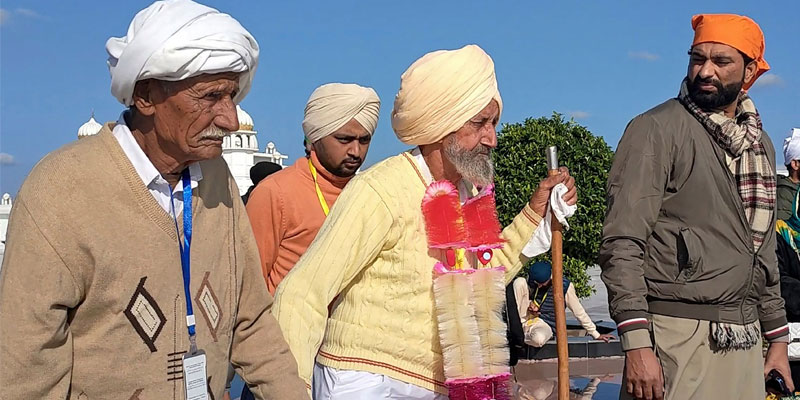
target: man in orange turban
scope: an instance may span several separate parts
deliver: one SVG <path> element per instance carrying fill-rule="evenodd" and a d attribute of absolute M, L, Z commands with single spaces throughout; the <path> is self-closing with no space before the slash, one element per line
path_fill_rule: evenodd
<path fill-rule="evenodd" d="M 754 69 L 746 72 L 752 74 L 743 79 L 743 89 L 748 90 L 758 77 L 771 68 L 764 58 L 765 48 L 765 42 L 763 33 L 758 25 L 750 18 L 733 14 L 700 14 L 692 17 L 692 26 L 695 32 L 693 47 L 702 44 L 716 44 L 733 48 L 742 55 L 746 69 Z"/>
<path fill-rule="evenodd" d="M 764 375 L 776 368 L 793 388 L 787 357 L 789 330 L 781 294 L 776 254 L 775 212 L 776 191 L 774 146 L 762 128 L 761 118 L 746 91 L 769 67 L 764 58 L 764 36 L 756 23 L 744 16 L 703 14 L 691 18 L 695 34 L 686 75 L 677 96 L 631 120 L 617 148 L 608 183 L 608 206 L 599 261 L 608 290 L 611 315 L 616 320 L 626 358 L 621 398 L 656 399 L 696 399 L 703 398 L 752 399 L 764 397 Z M 770 343 L 765 361 L 762 352 L 762 336 Z"/>

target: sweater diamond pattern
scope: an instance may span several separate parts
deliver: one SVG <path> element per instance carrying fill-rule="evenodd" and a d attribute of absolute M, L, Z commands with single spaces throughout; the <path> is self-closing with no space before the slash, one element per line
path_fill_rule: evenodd
<path fill-rule="evenodd" d="M 200 287 L 195 298 L 196 304 L 198 304 L 201 312 L 208 326 L 214 341 L 217 342 L 217 334 L 222 316 L 222 309 L 218 299 L 209 282 L 209 277 L 210 273 L 208 270 L 205 274 Z"/>
<path fill-rule="evenodd" d="M 140 336 L 151 352 L 157 352 L 155 344 L 157 338 L 166 323 L 166 318 L 152 296 L 144 287 L 147 277 L 142 277 L 130 300 L 129 304 L 124 312 L 135 330 Z"/>

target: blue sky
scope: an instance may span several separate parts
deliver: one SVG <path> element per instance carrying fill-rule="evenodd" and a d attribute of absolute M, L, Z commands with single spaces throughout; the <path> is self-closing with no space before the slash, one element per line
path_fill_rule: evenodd
<path fill-rule="evenodd" d="M 262 148 L 270 140 L 293 160 L 302 154 L 300 125 L 305 102 L 314 87 L 330 81 L 353 82 L 374 87 L 383 101 L 379 126 L 366 163 L 371 164 L 405 149 L 391 131 L 389 116 L 401 73 L 418 57 L 433 50 L 478 43 L 494 58 L 505 107 L 501 122 L 517 122 L 529 117 L 549 116 L 554 110 L 572 116 L 614 147 L 629 119 L 674 95 L 685 72 L 692 33 L 689 20 L 694 13 L 730 12 L 748 15 L 760 24 L 766 35 L 766 57 L 773 69 L 750 91 L 777 148 L 792 127 L 800 127 L 800 36 L 797 29 L 800 4 L 797 0 L 771 1 L 525 1 L 329 1 L 325 2 L 215 1 L 204 2 L 234 16 L 256 37 L 261 47 L 260 65 L 252 90 L 242 105 L 254 118 Z M 2 1 L 0 15 L 0 192 L 15 193 L 31 168 L 42 156 L 75 139 L 78 127 L 94 112 L 99 122 L 115 120 L 123 107 L 111 96 L 104 44 L 110 36 L 123 36 L 134 13 L 150 4 L 145 1 Z"/>

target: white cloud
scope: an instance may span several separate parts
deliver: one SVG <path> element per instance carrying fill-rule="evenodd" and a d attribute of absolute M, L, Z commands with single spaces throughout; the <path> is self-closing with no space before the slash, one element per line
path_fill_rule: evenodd
<path fill-rule="evenodd" d="M 1 25 L 5 24 L 8 20 L 10 14 L 7 10 L 0 8 L 0 25 Z"/>
<path fill-rule="evenodd" d="M 583 111 L 573 111 L 569 113 L 570 117 L 574 119 L 583 119 L 587 118 L 591 116 L 590 113 Z"/>
<path fill-rule="evenodd" d="M 10 154 L 6 153 L 0 153 L 0 165 L 13 165 L 15 161 L 14 157 Z"/>
<path fill-rule="evenodd" d="M 33 10 L 25 8 L 17 8 L 16 10 L 15 8 L 15 13 L 26 17 L 37 19 L 47 19 L 46 17 Z"/>
<path fill-rule="evenodd" d="M 636 59 L 648 61 L 652 62 L 657 60 L 661 57 L 657 54 L 646 51 L 628 51 L 628 57 L 632 59 Z"/>
<path fill-rule="evenodd" d="M 784 85 L 784 80 L 779 76 L 775 74 L 766 74 L 759 77 L 756 81 L 753 86 L 758 88 L 775 87 L 779 87 Z"/>

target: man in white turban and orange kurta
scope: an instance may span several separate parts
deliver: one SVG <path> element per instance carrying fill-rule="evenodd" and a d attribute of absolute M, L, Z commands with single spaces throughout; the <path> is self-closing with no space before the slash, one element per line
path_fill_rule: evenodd
<path fill-rule="evenodd" d="M 321 86 L 312 93 L 305 108 L 303 130 L 311 147 L 310 156 L 298 159 L 294 164 L 264 179 L 253 191 L 247 205 L 247 209 L 260 253 L 262 271 L 270 292 L 274 294 L 278 285 L 313 241 L 335 201 L 345 186 L 356 173 L 366 157 L 378 120 L 380 108 L 380 100 L 373 89 L 354 84 L 330 83 Z"/>
<path fill-rule="evenodd" d="M 456 378 L 447 359 L 453 348 L 462 350 L 483 341 L 483 335 L 470 336 L 454 346 L 442 333 L 447 310 L 439 310 L 440 290 L 458 298 L 458 292 L 434 285 L 434 277 L 454 277 L 455 269 L 464 277 L 482 275 L 470 268 L 482 264 L 492 271 L 500 271 L 500 306 L 504 298 L 504 287 L 528 259 L 521 252 L 535 231 L 547 207 L 551 189 L 561 182 L 568 187 L 563 199 L 571 205 L 578 201 L 574 181 L 564 168 L 561 174 L 542 181 L 526 207 L 501 234 L 491 194 L 494 169 L 489 155 L 497 143 L 496 130 L 502 105 L 492 60 L 479 46 L 471 45 L 457 50 L 432 52 L 419 59 L 403 74 L 392 114 L 392 124 L 399 140 L 415 148 L 381 162 L 354 178 L 342 192 L 314 242 L 277 289 L 274 312 L 298 364 L 301 378 L 313 389 L 314 399 L 434 399 L 459 398 L 451 390 L 465 381 Z M 444 239 L 431 225 L 438 214 L 425 214 L 422 209 L 440 201 L 452 217 L 439 222 L 459 225 L 451 232 L 461 232 L 461 221 L 481 220 L 466 211 L 470 204 L 492 205 L 479 214 L 488 223 L 487 246 L 473 246 L 474 235 Z M 470 356 L 475 380 L 490 384 L 507 378 L 508 350 L 500 349 L 497 360 L 476 361 L 477 353 Z M 505 346 L 505 328 L 501 326 L 500 341 L 486 348 Z M 463 321 L 472 323 L 475 313 L 465 310 Z M 457 286 L 469 282 L 456 278 L 452 280 Z M 466 363 L 457 363 L 456 368 L 467 367 Z M 335 299 L 330 314 L 327 306 Z M 485 366 L 497 367 L 496 373 Z"/>
<path fill-rule="evenodd" d="M 229 364 L 233 365 L 259 399 L 307 399 L 307 393 L 276 322 L 269 312 L 272 300 L 261 278 L 258 250 L 235 181 L 221 157 L 223 136 L 238 129 L 236 105 L 249 91 L 260 51 L 254 37 L 230 16 L 188 0 L 158 1 L 136 15 L 124 37 L 108 39 L 107 46 L 112 94 L 127 108 L 116 123 L 107 123 L 98 134 L 54 151 L 37 164 L 22 186 L 9 222 L 8 238 L 0 282 L 0 397 L 14 399 L 221 399 Z"/>

